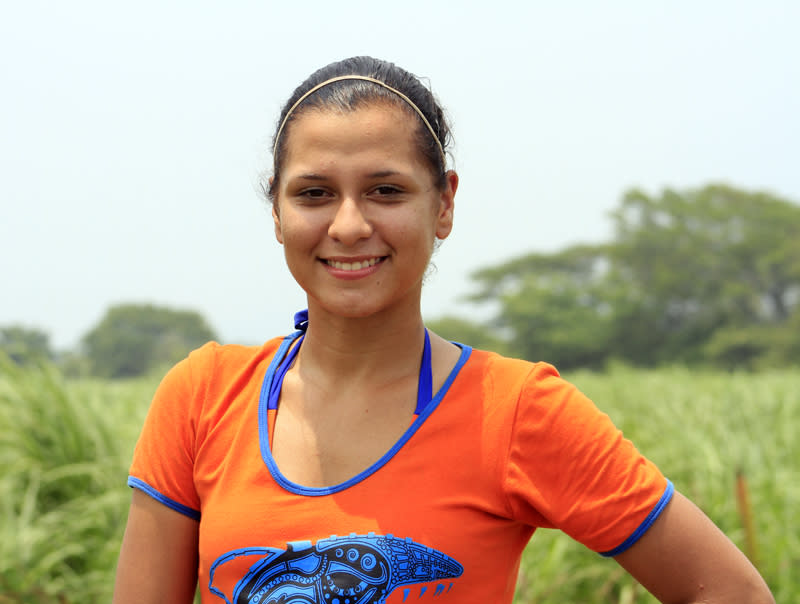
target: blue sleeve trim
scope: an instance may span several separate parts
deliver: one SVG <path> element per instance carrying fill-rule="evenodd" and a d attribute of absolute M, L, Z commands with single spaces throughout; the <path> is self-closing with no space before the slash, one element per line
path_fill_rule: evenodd
<path fill-rule="evenodd" d="M 194 509 L 184 505 L 167 497 L 143 481 L 130 475 L 127 481 L 128 486 L 142 491 L 156 500 L 170 508 L 194 520 L 200 521 L 201 516 L 200 511 Z"/>
<path fill-rule="evenodd" d="M 674 494 L 674 487 L 671 481 L 667 480 L 667 485 L 664 493 L 656 505 L 638 528 L 621 544 L 612 550 L 605 552 L 600 552 L 603 557 L 612 557 L 618 555 L 631 547 L 635 542 L 639 540 L 642 536 L 652 525 L 661 513 Z"/>

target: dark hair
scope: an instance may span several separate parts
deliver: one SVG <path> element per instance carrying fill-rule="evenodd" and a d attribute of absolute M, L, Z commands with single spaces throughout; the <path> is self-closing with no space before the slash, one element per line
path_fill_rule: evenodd
<path fill-rule="evenodd" d="M 313 108 L 333 108 L 345 111 L 352 111 L 375 101 L 390 102 L 405 109 L 418 123 L 416 134 L 419 149 L 432 171 L 438 187 L 443 188 L 446 182 L 444 153 L 447 149 L 451 139 L 450 129 L 443 110 L 431 91 L 414 75 L 390 62 L 366 56 L 358 56 L 332 63 L 316 71 L 297 87 L 282 109 L 273 139 L 274 150 L 272 184 L 264 189 L 269 199 L 274 201 L 274 193 L 278 183 L 282 158 L 285 154 L 285 142 L 292 122 L 306 110 Z M 307 97 L 291 112 L 292 107 L 309 91 L 321 83 L 334 78 L 348 75 L 366 76 L 379 80 L 407 96 L 427 119 L 438 141 L 433 139 L 430 131 L 419 116 L 404 99 L 388 89 L 367 80 L 340 80 L 324 86 Z"/>

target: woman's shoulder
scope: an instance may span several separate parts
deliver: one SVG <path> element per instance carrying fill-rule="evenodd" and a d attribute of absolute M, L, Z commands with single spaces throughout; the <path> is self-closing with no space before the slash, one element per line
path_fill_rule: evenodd
<path fill-rule="evenodd" d="M 207 358 L 212 357 L 226 359 L 245 359 L 254 357 L 274 354 L 281 344 L 288 336 L 278 336 L 269 339 L 260 344 L 223 344 L 216 341 L 210 341 L 195 349 L 189 353 L 189 358 L 196 359 Z"/>
<path fill-rule="evenodd" d="M 480 401 L 482 406 L 493 413 L 503 409 L 514 417 L 520 406 L 529 409 L 552 404 L 553 398 L 560 399 L 574 393 L 574 386 L 562 379 L 555 367 L 547 362 L 535 362 L 502 355 L 488 350 L 471 349 L 467 360 L 460 369 L 450 391 L 452 396 L 474 401 Z"/>
<path fill-rule="evenodd" d="M 159 385 L 154 398 L 154 404 L 164 400 L 169 407 L 176 400 L 184 401 L 182 406 L 186 409 L 195 409 L 190 413 L 197 413 L 214 401 L 213 406 L 223 409 L 230 403 L 231 397 L 235 398 L 239 392 L 248 389 L 259 389 L 261 380 L 285 337 L 275 337 L 259 345 L 221 344 L 215 341 L 209 342 L 191 352 L 181 361 L 172 367 L 166 374 Z"/>
<path fill-rule="evenodd" d="M 261 344 L 254 345 L 234 344 L 222 344 L 216 341 L 210 341 L 189 353 L 186 357 L 174 367 L 171 372 L 186 373 L 196 376 L 224 373 L 231 370 L 239 370 L 244 367 L 257 366 L 270 361 L 286 338 L 285 336 L 279 336 L 267 340 Z"/>
<path fill-rule="evenodd" d="M 485 406 L 494 409 L 504 408 L 518 420 L 523 417 L 538 418 L 546 416 L 570 418 L 594 416 L 598 411 L 593 402 L 570 381 L 563 378 L 554 365 L 543 361 L 532 361 L 505 356 L 491 351 L 473 350 L 461 386 L 465 393 L 481 392 Z"/>
<path fill-rule="evenodd" d="M 504 355 L 493 351 L 473 348 L 471 352 L 470 359 L 473 369 L 495 380 L 506 381 L 520 381 L 524 383 L 534 383 L 552 378 L 556 378 L 563 382 L 557 369 L 550 363 L 543 361 L 532 361 Z"/>

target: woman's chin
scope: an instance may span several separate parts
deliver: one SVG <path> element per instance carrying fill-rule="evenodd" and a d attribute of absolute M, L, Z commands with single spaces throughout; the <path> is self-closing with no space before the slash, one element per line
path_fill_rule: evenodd
<path fill-rule="evenodd" d="M 381 316 L 387 317 L 401 309 L 413 308 L 414 304 L 408 305 L 408 299 L 401 303 L 381 300 L 367 299 L 363 297 L 343 296 L 334 300 L 315 300 L 309 296 L 309 305 L 310 309 L 316 308 L 324 314 L 343 319 L 351 319 L 355 320 Z"/>

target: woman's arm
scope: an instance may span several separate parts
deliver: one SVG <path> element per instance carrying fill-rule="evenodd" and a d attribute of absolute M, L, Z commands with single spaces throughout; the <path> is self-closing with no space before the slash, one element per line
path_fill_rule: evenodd
<path fill-rule="evenodd" d="M 121 549 L 116 576 L 113 604 L 192 604 L 197 581 L 198 537 L 198 522 L 173 510 L 140 491 L 134 488 L 127 525 Z"/>
<path fill-rule="evenodd" d="M 676 492 L 658 519 L 632 547 L 614 558 L 662 603 L 689 603 L 694 602 L 736 604 L 774 604 L 774 600 L 765 582 L 743 553 L 688 499 Z"/>

